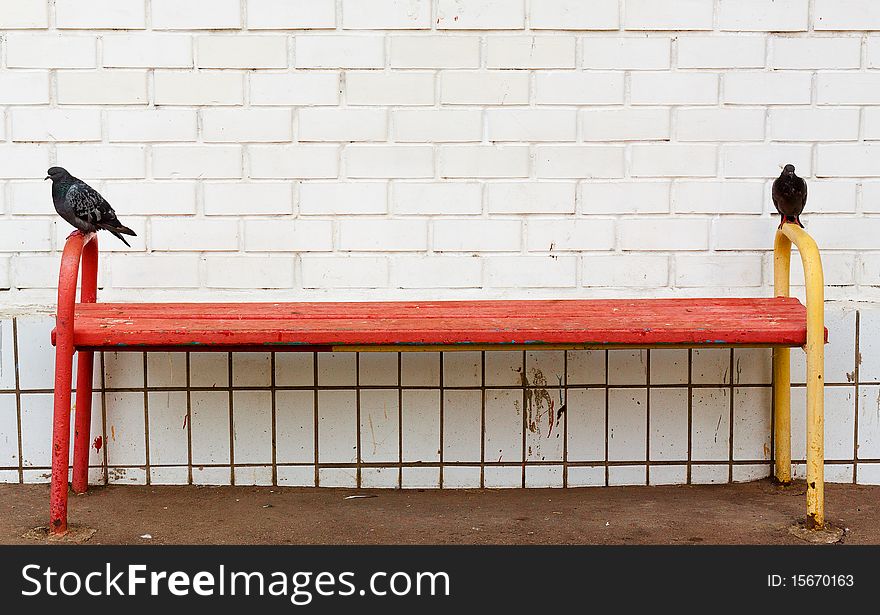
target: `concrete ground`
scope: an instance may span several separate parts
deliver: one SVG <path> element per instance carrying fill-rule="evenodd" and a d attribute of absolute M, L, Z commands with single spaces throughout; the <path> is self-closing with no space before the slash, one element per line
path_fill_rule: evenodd
<path fill-rule="evenodd" d="M 440 490 L 416 491 L 283 488 L 272 487 L 116 486 L 93 488 L 86 496 L 70 496 L 70 519 L 73 526 L 96 529 L 88 544 L 536 544 L 804 544 L 788 530 L 805 512 L 804 483 L 781 489 L 767 480 L 744 484 L 705 486 L 623 487 L 578 489 Z M 846 530 L 841 542 L 852 544 L 880 544 L 880 486 L 826 485 L 827 519 Z M 30 530 L 48 521 L 48 485 L 0 485 L 0 543 L 34 544 L 39 540 L 25 536 Z"/>

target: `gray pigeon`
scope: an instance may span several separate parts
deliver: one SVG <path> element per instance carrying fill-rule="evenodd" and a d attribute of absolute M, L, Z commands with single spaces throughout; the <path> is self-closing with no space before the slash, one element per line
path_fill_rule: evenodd
<path fill-rule="evenodd" d="M 46 179 L 52 179 L 52 196 L 55 208 L 58 214 L 69 223 L 84 233 L 92 233 L 102 229 L 107 230 L 130 247 L 130 245 L 122 235 L 136 236 L 135 232 L 120 223 L 113 208 L 97 191 L 81 180 L 73 176 L 62 167 L 50 167 Z"/>
<path fill-rule="evenodd" d="M 779 227 L 780 229 L 785 222 L 793 222 L 803 228 L 799 218 L 806 204 L 808 191 L 806 181 L 795 174 L 795 167 L 790 164 L 786 164 L 782 172 L 772 185 L 772 198 L 775 208 L 782 216 Z"/>

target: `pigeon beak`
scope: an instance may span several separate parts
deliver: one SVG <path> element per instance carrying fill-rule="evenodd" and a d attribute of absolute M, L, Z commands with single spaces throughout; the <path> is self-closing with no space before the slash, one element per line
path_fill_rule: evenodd
<path fill-rule="evenodd" d="M 50 176 L 47 175 L 44 179 L 44 181 L 50 179 Z"/>

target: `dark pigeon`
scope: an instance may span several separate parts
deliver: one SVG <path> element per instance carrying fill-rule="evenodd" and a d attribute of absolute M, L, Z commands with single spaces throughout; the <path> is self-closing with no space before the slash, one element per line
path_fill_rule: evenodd
<path fill-rule="evenodd" d="M 795 167 L 790 164 L 786 164 L 780 176 L 774 182 L 772 186 L 772 199 L 776 209 L 782 216 L 779 228 L 786 222 L 793 222 L 803 228 L 799 218 L 806 204 L 808 191 L 806 181 L 795 174 Z"/>
<path fill-rule="evenodd" d="M 108 231 L 130 247 L 130 245 L 122 235 L 136 236 L 135 232 L 120 223 L 113 208 L 97 191 L 81 180 L 73 176 L 62 167 L 50 167 L 46 179 L 52 179 L 52 196 L 56 212 L 70 224 L 83 233 L 92 233 L 102 229 Z"/>

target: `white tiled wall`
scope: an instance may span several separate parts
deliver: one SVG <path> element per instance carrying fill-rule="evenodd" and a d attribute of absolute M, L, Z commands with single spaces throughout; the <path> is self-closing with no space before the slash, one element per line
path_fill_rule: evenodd
<path fill-rule="evenodd" d="M 460 352 L 456 353 L 106 353 L 97 355 L 92 427 L 91 480 L 96 483 L 309 485 L 405 488 L 454 487 L 543 487 L 730 482 L 769 476 L 773 448 L 770 352 L 762 349 Z M 880 483 L 880 374 L 868 358 L 880 344 L 880 309 L 867 305 L 827 305 L 829 335 L 826 396 L 826 477 L 833 482 Z M 0 481 L 47 482 L 51 432 L 53 351 L 45 342 L 53 325 L 53 317 L 28 315 L 0 321 Z M 795 476 L 803 476 L 805 451 L 804 388 L 794 360 L 792 443 Z"/>

